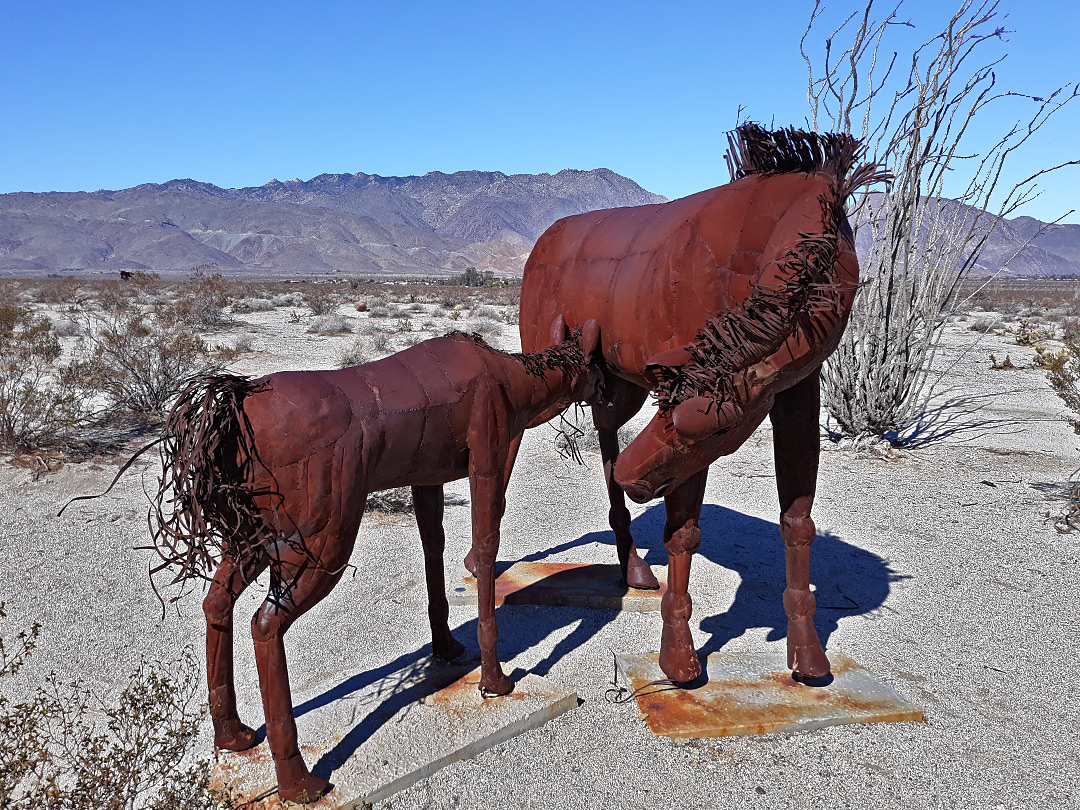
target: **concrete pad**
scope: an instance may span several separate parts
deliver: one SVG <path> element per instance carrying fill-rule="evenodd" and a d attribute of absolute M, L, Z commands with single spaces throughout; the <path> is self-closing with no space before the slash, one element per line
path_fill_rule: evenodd
<path fill-rule="evenodd" d="M 615 564 L 590 564 L 533 562 L 497 563 L 496 604 L 525 604 L 592 608 L 641 612 L 657 612 L 666 589 L 666 570 L 653 569 L 661 585 L 659 590 L 641 590 L 630 588 L 622 582 L 619 566 Z M 476 605 L 477 585 L 474 577 L 466 575 L 459 586 L 451 587 L 448 593 L 448 600 L 451 605 Z"/>
<path fill-rule="evenodd" d="M 834 681 L 826 687 L 811 687 L 794 681 L 787 667 L 785 653 L 716 653 L 707 657 L 708 682 L 698 688 L 684 689 L 652 682 L 665 679 L 656 654 L 616 656 L 623 684 L 641 692 L 635 698 L 649 727 L 655 734 L 675 738 L 721 737 L 810 730 L 838 724 L 923 720 L 923 709 L 907 701 L 842 652 L 829 652 Z"/>
<path fill-rule="evenodd" d="M 474 756 L 517 735 L 537 727 L 579 705 L 576 693 L 530 673 L 516 682 L 509 696 L 483 698 L 478 689 L 480 671 L 475 661 L 465 665 L 445 664 L 426 659 L 380 678 L 351 693 L 325 701 L 334 689 L 295 698 L 301 751 L 311 771 L 330 779 L 335 788 L 312 807 L 326 810 L 358 807 L 380 801 L 457 761 Z M 268 810 L 282 806 L 276 791 L 276 777 L 268 745 L 265 741 L 247 752 L 219 752 L 213 775 L 215 785 L 229 786 L 252 810 Z"/>

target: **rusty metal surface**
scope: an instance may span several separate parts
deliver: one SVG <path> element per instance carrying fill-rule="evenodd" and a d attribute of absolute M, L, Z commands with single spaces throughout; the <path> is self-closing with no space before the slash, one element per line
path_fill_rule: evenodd
<path fill-rule="evenodd" d="M 575 401 L 597 402 L 602 376 L 594 356 L 600 339 L 595 321 L 569 331 L 561 317 L 552 320 L 549 346 L 534 352 L 511 354 L 491 348 L 478 336 L 456 333 L 424 342 L 382 360 L 336 371 L 278 372 L 254 381 L 227 375 L 198 379 L 182 394 L 170 414 L 163 446 L 163 472 L 152 533 L 164 565 L 176 566 L 178 582 L 194 577 L 219 561 L 204 603 L 207 625 L 207 680 L 217 748 L 236 752 L 254 747 L 257 733 L 238 716 L 233 675 L 233 608 L 238 597 L 263 569 L 270 569 L 270 591 L 251 624 L 268 740 L 280 798 L 309 803 L 332 788 L 326 774 L 313 773 L 296 723 L 283 638 L 292 623 L 328 594 L 348 566 L 368 492 L 410 484 L 424 553 L 433 651 L 440 658 L 455 659 L 465 648 L 449 631 L 444 568 L 443 483 L 469 477 L 473 519 L 472 569 L 479 581 L 478 634 L 482 668 L 474 690 L 504 696 L 513 686 L 498 662 L 494 616 L 495 565 L 506 483 L 523 430 L 543 412 L 559 412 Z"/>
<path fill-rule="evenodd" d="M 663 678 L 657 655 L 623 655 L 617 657 L 620 673 L 631 690 L 641 689 L 635 701 L 654 734 L 676 738 L 737 736 L 810 730 L 840 724 L 923 720 L 923 709 L 909 702 L 846 655 L 831 652 L 833 683 L 819 687 L 805 685 L 793 679 L 784 655 L 764 653 L 719 653 L 709 656 L 707 664 L 708 683 L 691 690 L 649 683 Z"/>
<path fill-rule="evenodd" d="M 600 326 L 605 402 L 593 408 L 611 506 L 609 515 L 621 566 L 632 583 L 643 565 L 635 549 L 623 493 L 640 502 L 664 496 L 667 508 L 668 590 L 663 600 L 662 658 L 665 674 L 677 681 L 691 681 L 701 672 L 688 624 L 693 605 L 687 589 L 691 558 L 701 538 L 697 526 L 709 464 L 739 447 L 768 415 L 772 420 L 783 540 L 786 552 L 789 665 L 805 677 L 825 676 L 830 666 L 813 628 L 808 549 L 815 533 L 810 514 L 816 483 L 819 442 L 818 380 L 821 364 L 834 350 L 846 325 L 860 275 L 844 203 L 855 189 L 885 177 L 875 165 L 860 163 L 864 151 L 851 135 L 811 133 L 791 128 L 769 131 L 748 122 L 729 135 L 728 161 L 734 182 L 668 203 L 599 211 L 561 219 L 540 237 L 524 269 L 520 316 L 521 345 L 526 351 L 544 345 L 546 323 L 559 316 L 571 327 L 594 319 Z M 616 432 L 638 411 L 651 391 L 660 407 L 647 426 L 621 453 Z"/>
<path fill-rule="evenodd" d="M 328 810 L 369 806 L 387 798 L 453 762 L 472 757 L 577 706 L 577 694 L 533 674 L 522 678 L 509 695 L 485 699 L 479 692 L 480 671 L 475 661 L 465 665 L 420 662 L 326 705 L 320 705 L 300 717 L 306 737 L 314 741 L 300 746 L 305 758 L 314 763 L 342 760 L 332 773 L 333 790 L 311 806 Z M 212 776 L 214 785 L 228 788 L 252 810 L 277 810 L 286 806 L 275 791 L 276 777 L 273 759 L 264 743 L 245 752 L 220 752 Z M 357 735 L 355 729 L 374 728 L 370 734 Z M 297 703 L 319 697 L 302 694 Z"/>
<path fill-rule="evenodd" d="M 627 587 L 617 564 L 598 564 L 531 562 L 505 562 L 497 564 L 497 577 L 495 581 L 495 604 L 525 604 L 648 612 L 659 611 L 666 585 L 654 591 Z M 477 580 L 473 577 L 467 576 L 448 592 L 448 602 L 453 605 L 470 605 L 477 603 Z"/>

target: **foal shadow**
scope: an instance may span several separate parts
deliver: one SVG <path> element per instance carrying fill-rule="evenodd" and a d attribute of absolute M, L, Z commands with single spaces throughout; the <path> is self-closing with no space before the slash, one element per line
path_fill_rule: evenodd
<path fill-rule="evenodd" d="M 454 636 L 466 646 L 466 654 L 453 662 L 443 663 L 431 658 L 431 645 L 427 644 L 379 667 L 356 674 L 316 696 L 295 706 L 296 717 L 364 692 L 366 702 L 379 702 L 365 716 L 349 728 L 344 737 L 314 763 L 311 769 L 314 774 L 329 780 L 334 771 L 343 766 L 376 731 L 423 698 L 447 686 L 463 674 L 462 666 L 479 666 L 479 651 L 477 639 L 477 619 L 472 619 L 452 629 Z M 585 644 L 618 615 L 618 611 L 531 605 L 504 604 L 497 607 L 500 660 L 507 661 L 539 645 L 552 633 L 563 628 L 572 627 L 571 631 L 555 644 L 551 652 L 527 671 L 517 667 L 507 675 L 516 682 L 528 674 L 546 675 L 557 661 L 571 651 Z M 530 585 L 517 592 L 526 599 Z M 257 732 L 262 739 L 263 726 Z"/>

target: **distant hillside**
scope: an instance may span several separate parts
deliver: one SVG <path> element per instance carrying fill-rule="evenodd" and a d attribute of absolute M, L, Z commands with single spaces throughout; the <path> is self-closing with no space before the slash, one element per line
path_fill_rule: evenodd
<path fill-rule="evenodd" d="M 116 191 L 61 193 L 19 193 L 0 195 L 0 274 L 41 273 L 66 270 L 115 271 L 123 268 L 184 273 L 194 266 L 216 263 L 221 272 L 267 275 L 329 274 L 458 274 L 467 267 L 519 274 L 535 239 L 558 218 L 591 210 L 666 201 L 610 170 L 565 170 L 555 174 L 521 175 L 473 171 L 397 178 L 363 174 L 324 174 L 307 181 L 272 181 L 261 187 L 226 189 L 193 180 L 177 180 Z"/>
<path fill-rule="evenodd" d="M 227 189 L 194 180 L 175 180 L 117 191 L 62 193 L 19 193 L 0 195 L 0 275 L 37 274 L 74 270 L 100 273 L 135 268 L 180 275 L 197 266 L 215 263 L 222 273 L 268 276 L 409 274 L 436 275 L 460 273 L 470 266 L 505 274 L 519 274 L 537 237 L 558 218 L 597 209 L 662 202 L 666 199 L 609 170 L 567 171 L 534 175 L 471 171 L 395 178 L 364 174 L 323 174 L 309 180 L 273 181 L 258 187 Z M 1080 275 L 1080 225 L 1050 226 L 1021 249 L 1045 224 L 1027 216 L 1001 222 L 988 241 L 975 272 L 988 275 L 1003 270 L 1005 276 Z M 869 228 L 859 230 L 860 249 L 865 249 Z M 954 200 L 940 200 L 942 206 L 958 206 Z"/>
<path fill-rule="evenodd" d="M 1050 225 L 1033 218 L 1024 216 L 1000 221 L 992 230 L 971 272 L 973 276 L 997 275 L 1003 278 L 1042 276 L 1080 276 L 1080 225 Z M 980 210 L 949 199 L 939 198 L 935 201 L 941 206 L 942 222 L 959 223 L 972 222 L 980 214 Z M 857 237 L 858 254 L 862 257 L 868 249 L 871 236 L 869 227 L 859 227 Z M 992 218 L 983 212 L 982 217 L 988 227 Z"/>

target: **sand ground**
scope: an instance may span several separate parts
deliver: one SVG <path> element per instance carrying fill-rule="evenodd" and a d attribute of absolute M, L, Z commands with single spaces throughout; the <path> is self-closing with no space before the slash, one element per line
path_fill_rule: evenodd
<path fill-rule="evenodd" d="M 612 653 L 658 650 L 660 615 L 513 605 L 498 609 L 501 658 L 514 677 L 530 671 L 573 688 L 583 701 L 578 708 L 471 760 L 455 764 L 384 802 L 384 808 L 518 807 L 529 808 L 903 807 L 950 808 L 1067 807 L 1080 795 L 1080 702 L 1075 698 L 1073 657 L 1080 643 L 1074 606 L 1080 539 L 1057 533 L 1049 517 L 1061 510 L 1063 488 L 1078 465 L 1078 444 L 1040 370 L 991 371 L 986 356 L 993 350 L 1024 366 L 1032 354 L 1003 335 L 989 335 L 978 349 L 959 356 L 971 333 L 952 324 L 941 363 L 956 359 L 943 399 L 965 397 L 979 409 L 945 408 L 921 444 L 890 460 L 844 452 L 823 438 L 812 563 L 819 604 L 817 627 L 828 648 L 845 652 L 925 710 L 926 722 L 834 727 L 807 733 L 676 742 L 651 735 L 634 705 L 611 705 L 603 697 L 612 675 Z M 72 465 L 36 480 L 27 470 L 0 463 L 0 595 L 9 605 L 5 631 L 42 621 L 43 636 L 25 676 L 32 679 L 52 670 L 106 690 L 118 688 L 141 657 L 172 659 L 185 647 L 200 654 L 204 630 L 197 591 L 163 613 L 147 581 L 146 494 L 155 476 L 150 465 L 135 467 L 108 496 L 55 514 L 71 495 L 103 490 L 117 466 L 104 462 Z M 703 542 L 692 571 L 695 640 L 703 653 L 724 649 L 782 649 L 785 621 L 780 596 L 785 582 L 767 424 L 736 454 L 713 465 L 702 516 Z M 294 691 L 328 690 L 366 670 L 407 664 L 426 654 L 427 629 L 421 549 L 412 518 L 369 515 L 360 530 L 351 570 L 333 592 L 289 631 L 287 642 Z M 589 452 L 582 467 L 557 457 L 551 428 L 529 433 L 508 492 L 501 558 L 585 562 L 615 560 L 598 454 Z M 346 338 L 312 336 L 279 311 L 244 315 L 255 348 L 234 367 L 244 373 L 334 365 Z M 257 727 L 262 719 L 247 621 L 264 594 L 251 588 L 238 605 L 236 657 L 241 716 Z M 446 568 L 450 579 L 460 576 L 469 541 L 468 487 L 465 481 L 448 485 Z M 631 505 L 639 545 L 653 564 L 664 565 L 662 504 Z M 475 608 L 454 607 L 449 624 L 475 653 Z M 514 349 L 516 327 L 506 325 L 496 344 Z M 208 722 L 200 740 L 201 751 L 212 754 Z"/>

